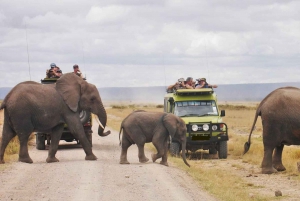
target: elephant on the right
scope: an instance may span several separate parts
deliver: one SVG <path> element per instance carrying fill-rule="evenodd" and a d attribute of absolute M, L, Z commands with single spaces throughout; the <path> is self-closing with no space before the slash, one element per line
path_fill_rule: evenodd
<path fill-rule="evenodd" d="M 257 120 L 258 116 L 261 116 L 263 129 L 263 135 L 264 155 L 262 163 L 262 173 L 266 174 L 270 174 L 274 173 L 278 171 L 282 171 L 287 170 L 282 163 L 282 152 L 285 145 L 300 145 L 300 89 L 295 87 L 283 87 L 275 90 L 268 95 L 262 100 L 257 109 L 254 120 L 249 137 L 248 142 L 245 143 L 244 150 L 244 154 L 249 150 L 251 142 L 250 141 L 251 135 L 254 129 L 255 124 Z"/>

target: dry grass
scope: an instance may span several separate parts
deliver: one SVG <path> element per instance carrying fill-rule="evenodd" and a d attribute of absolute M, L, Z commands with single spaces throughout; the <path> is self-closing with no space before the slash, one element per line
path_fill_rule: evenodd
<path fill-rule="evenodd" d="M 184 170 L 200 183 L 206 190 L 222 200 L 232 200 L 237 201 L 242 200 L 246 201 L 251 200 L 271 200 L 257 193 L 254 198 L 249 196 L 254 188 L 262 188 L 251 183 L 245 183 L 241 177 L 226 169 L 220 165 L 223 160 L 188 160 L 192 167 L 189 168 L 183 163 L 181 158 L 168 157 L 169 162 Z M 263 156 L 262 129 L 261 119 L 258 118 L 255 129 L 252 136 L 252 142 L 251 147 L 247 154 L 243 155 L 244 149 L 244 143 L 248 140 L 248 136 L 254 119 L 257 103 L 242 106 L 244 105 L 236 105 L 222 104 L 221 109 L 226 109 L 226 116 L 222 118 L 229 128 L 229 135 L 230 139 L 228 143 L 228 160 L 242 160 L 242 162 L 260 166 Z M 162 111 L 163 109 L 152 106 L 142 106 L 136 107 L 113 108 L 107 109 L 108 117 L 108 125 L 114 129 L 119 130 L 122 120 L 131 112 L 138 109 L 143 109 L 147 111 Z M 298 174 L 297 165 L 296 165 L 300 158 L 300 152 L 298 147 L 292 146 L 290 147 L 285 147 L 283 155 L 283 162 L 287 170 L 284 174 L 291 175 Z M 244 168 L 237 164 L 233 163 L 231 168 Z M 147 147 L 155 151 L 155 149 L 151 144 L 147 144 Z M 274 200 L 278 200 L 275 197 Z"/>
<path fill-rule="evenodd" d="M 121 128 L 120 127 L 122 121 L 127 115 L 136 110 L 154 111 L 161 112 L 164 110 L 158 105 L 116 105 L 112 105 L 110 108 L 106 109 L 108 116 L 108 118 L 107 125 L 117 131 Z"/>

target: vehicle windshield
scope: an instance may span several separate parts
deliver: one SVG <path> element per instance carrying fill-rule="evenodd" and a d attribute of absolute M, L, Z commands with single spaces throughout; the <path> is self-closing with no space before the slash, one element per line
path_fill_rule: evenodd
<path fill-rule="evenodd" d="M 174 113 L 175 115 L 180 117 L 197 116 L 218 116 L 218 112 L 217 107 L 215 101 L 183 101 L 181 102 L 176 102 L 175 104 Z"/>

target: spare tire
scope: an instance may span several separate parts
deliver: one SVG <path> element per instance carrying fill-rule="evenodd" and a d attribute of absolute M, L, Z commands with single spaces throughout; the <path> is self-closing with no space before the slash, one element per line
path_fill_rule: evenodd
<path fill-rule="evenodd" d="M 91 112 L 84 110 L 82 110 L 79 114 L 80 120 L 82 124 L 84 124 L 88 122 L 90 120 Z"/>

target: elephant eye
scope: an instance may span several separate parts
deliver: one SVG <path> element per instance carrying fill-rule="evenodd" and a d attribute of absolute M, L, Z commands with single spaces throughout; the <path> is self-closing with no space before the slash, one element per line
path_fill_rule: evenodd
<path fill-rule="evenodd" d="M 90 100 L 91 102 L 95 101 L 95 97 L 92 97 Z"/>

